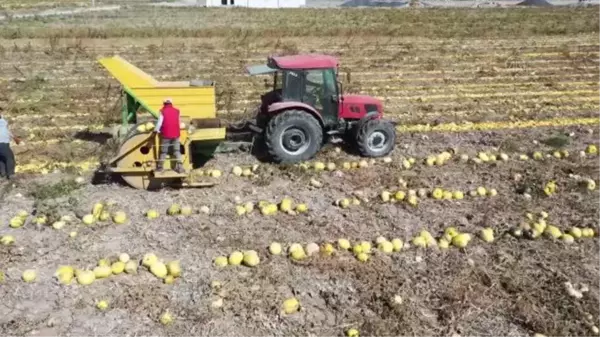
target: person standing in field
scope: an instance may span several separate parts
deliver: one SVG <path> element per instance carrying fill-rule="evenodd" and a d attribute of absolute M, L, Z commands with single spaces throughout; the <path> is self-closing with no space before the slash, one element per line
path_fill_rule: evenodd
<path fill-rule="evenodd" d="M 182 156 L 180 150 L 180 111 L 174 107 L 170 98 L 168 98 L 163 101 L 163 106 L 160 111 L 161 115 L 159 116 L 155 131 L 160 134 L 160 152 L 159 161 L 157 164 L 157 172 L 162 172 L 167 155 L 172 148 L 177 161 L 175 171 L 182 174 L 184 171 L 182 165 Z"/>
<path fill-rule="evenodd" d="M 8 122 L 0 114 L 0 177 L 10 179 L 15 173 L 15 158 L 11 148 L 10 147 L 10 142 L 13 138 L 17 144 L 20 143 L 19 139 L 13 136 L 8 127 Z"/>

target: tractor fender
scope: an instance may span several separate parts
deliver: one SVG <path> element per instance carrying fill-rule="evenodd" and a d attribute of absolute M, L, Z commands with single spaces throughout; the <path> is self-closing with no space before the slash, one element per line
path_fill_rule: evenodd
<path fill-rule="evenodd" d="M 356 124 L 356 130 L 360 130 L 361 127 L 367 122 L 373 119 L 375 119 L 380 118 L 380 114 L 376 111 L 368 111 Z"/>
<path fill-rule="evenodd" d="M 293 109 L 306 111 L 312 115 L 318 120 L 321 127 L 324 127 L 324 121 L 320 113 L 310 105 L 300 102 L 277 102 L 269 105 L 268 110 L 269 115 L 272 116 L 280 112 L 285 110 L 289 110 Z"/>

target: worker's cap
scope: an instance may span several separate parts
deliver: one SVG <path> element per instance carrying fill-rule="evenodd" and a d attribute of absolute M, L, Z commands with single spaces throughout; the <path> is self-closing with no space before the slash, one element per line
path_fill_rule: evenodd
<path fill-rule="evenodd" d="M 163 103 L 167 104 L 171 104 L 172 102 L 171 98 L 167 98 L 165 99 L 164 99 Z"/>

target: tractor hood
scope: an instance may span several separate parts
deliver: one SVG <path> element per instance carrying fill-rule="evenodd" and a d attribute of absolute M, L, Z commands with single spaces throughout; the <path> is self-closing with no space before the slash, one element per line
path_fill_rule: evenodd
<path fill-rule="evenodd" d="M 349 94 L 347 95 L 343 95 L 343 103 L 348 104 L 356 104 L 358 105 L 371 104 L 379 106 L 382 106 L 382 102 L 378 99 L 368 95 Z"/>
<path fill-rule="evenodd" d="M 340 117 L 346 119 L 355 120 L 360 119 L 368 115 L 368 114 L 376 111 L 378 116 L 381 117 L 383 116 L 383 106 L 382 102 L 378 99 L 371 96 L 365 95 L 353 95 L 344 95 L 340 105 Z"/>

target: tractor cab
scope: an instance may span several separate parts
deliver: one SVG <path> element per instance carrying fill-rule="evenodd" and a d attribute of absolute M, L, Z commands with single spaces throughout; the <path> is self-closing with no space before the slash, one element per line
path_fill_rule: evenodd
<path fill-rule="evenodd" d="M 280 96 L 278 97 L 280 102 L 302 102 L 312 107 L 319 112 L 327 124 L 332 124 L 337 122 L 338 109 L 338 103 L 340 100 L 339 88 L 334 69 L 288 70 L 290 69 L 284 69 L 275 73 L 274 80 L 274 89 Z"/>
<path fill-rule="evenodd" d="M 269 57 L 267 64 L 247 67 L 248 73 L 252 75 L 265 74 L 273 74 L 273 85 L 272 90 L 261 97 L 261 113 L 267 113 L 281 106 L 286 106 L 293 102 L 300 103 L 308 110 L 317 115 L 325 128 L 330 129 L 337 128 L 343 119 L 352 120 L 358 120 L 369 114 L 375 114 L 379 116 L 382 114 L 382 103 L 373 97 L 362 95 L 342 95 L 342 86 L 338 79 L 338 61 L 334 56 L 310 54 L 291 56 Z M 280 104 L 273 106 L 274 103 L 289 103 L 284 105 Z"/>

